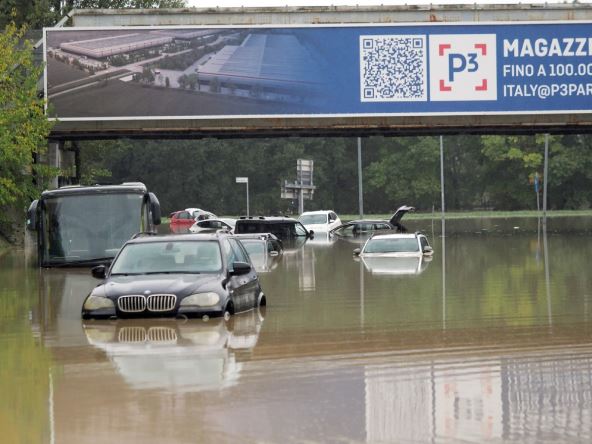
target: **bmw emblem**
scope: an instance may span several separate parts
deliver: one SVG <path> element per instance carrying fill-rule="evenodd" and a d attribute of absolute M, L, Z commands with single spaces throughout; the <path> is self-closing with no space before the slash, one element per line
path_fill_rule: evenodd
<path fill-rule="evenodd" d="M 145 296 L 147 296 L 151 294 L 151 291 L 149 290 L 145 290 L 144 293 Z"/>

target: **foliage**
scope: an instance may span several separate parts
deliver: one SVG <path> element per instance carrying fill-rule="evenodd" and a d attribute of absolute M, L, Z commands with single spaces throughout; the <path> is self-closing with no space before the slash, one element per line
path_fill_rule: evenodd
<path fill-rule="evenodd" d="M 45 178 L 57 172 L 40 165 L 32 165 L 33 157 L 43 153 L 47 144 L 46 140 L 53 123 L 47 120 L 44 113 L 44 100 L 37 97 L 37 82 L 43 68 L 34 64 L 32 49 L 30 43 L 23 40 L 24 28 L 19 29 L 13 24 L 9 24 L 0 36 L 0 208 L 24 206 L 29 198 L 38 194 L 31 173 L 35 171 L 37 183 L 42 186 Z M 0 222 L 4 214 L 3 210 L 0 214 Z"/>
<path fill-rule="evenodd" d="M 93 9 L 100 8 L 104 9 L 119 8 L 181 8 L 186 7 L 186 0 L 0 0 L 0 27 L 4 28 L 9 23 L 14 21 L 17 26 L 27 25 L 28 29 L 40 29 L 45 26 L 52 26 L 68 12 L 75 8 L 82 9 Z"/>
<path fill-rule="evenodd" d="M 243 189 L 233 182 L 236 176 L 249 176 L 252 214 L 293 213 L 297 211 L 297 202 L 280 199 L 280 186 L 285 180 L 294 181 L 296 177 L 296 159 L 314 159 L 314 182 L 317 187 L 313 201 L 305 201 L 305 209 L 333 209 L 340 213 L 357 213 L 358 192 L 357 183 L 357 147 L 355 138 L 281 138 L 283 139 L 177 140 L 81 142 L 83 175 L 90 182 L 141 180 L 158 195 L 165 213 L 184 207 L 197 206 L 222 214 L 238 215 L 246 210 Z M 522 136 L 444 136 L 445 195 L 448 210 L 536 210 L 535 194 L 530 179 L 535 171 L 543 178 L 542 162 L 544 150 L 544 137 Z M 401 204 L 410 204 L 425 212 L 440 208 L 439 137 L 411 137 L 399 138 L 373 137 L 362 140 L 365 212 L 389 214 Z M 551 136 L 549 171 L 549 209 L 584 209 L 592 207 L 592 135 Z"/>

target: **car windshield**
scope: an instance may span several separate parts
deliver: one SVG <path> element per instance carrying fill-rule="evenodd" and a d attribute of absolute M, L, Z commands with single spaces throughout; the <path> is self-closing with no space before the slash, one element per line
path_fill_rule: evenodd
<path fill-rule="evenodd" d="M 389 253 L 412 252 L 419 252 L 419 245 L 416 238 L 393 238 L 391 239 L 373 239 L 369 240 L 364 249 L 364 253 Z"/>
<path fill-rule="evenodd" d="M 328 220 L 327 215 L 328 214 L 312 214 L 308 215 L 302 215 L 299 219 L 300 222 L 305 225 L 320 224 L 326 224 Z"/>
<path fill-rule="evenodd" d="M 217 241 L 171 241 L 136 243 L 127 244 L 123 249 L 112 266 L 111 274 L 181 273 L 218 272 L 222 267 L 221 252 Z"/>

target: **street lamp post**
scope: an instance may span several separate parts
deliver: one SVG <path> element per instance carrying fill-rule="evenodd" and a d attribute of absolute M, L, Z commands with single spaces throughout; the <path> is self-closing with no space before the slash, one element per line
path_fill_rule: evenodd
<path fill-rule="evenodd" d="M 247 216 L 248 218 L 250 214 L 249 211 L 249 182 L 248 177 L 236 177 L 236 183 L 245 183 L 246 185 L 246 198 Z"/>

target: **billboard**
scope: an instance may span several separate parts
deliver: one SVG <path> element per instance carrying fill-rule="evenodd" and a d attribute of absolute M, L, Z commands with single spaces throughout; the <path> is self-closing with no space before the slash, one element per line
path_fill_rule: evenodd
<path fill-rule="evenodd" d="M 592 22 L 566 22 L 460 23 L 437 23 L 374 25 L 312 25 L 308 26 L 75 28 L 45 29 L 46 89 L 49 116 L 65 121 L 183 119 L 410 116 L 554 114 L 592 113 Z"/>

